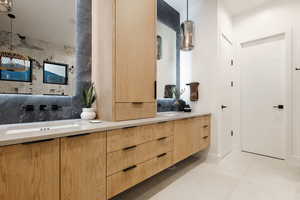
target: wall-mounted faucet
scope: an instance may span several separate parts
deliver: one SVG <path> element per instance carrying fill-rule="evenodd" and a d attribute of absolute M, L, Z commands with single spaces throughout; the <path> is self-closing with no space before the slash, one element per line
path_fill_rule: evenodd
<path fill-rule="evenodd" d="M 25 105 L 23 108 L 26 112 L 30 112 L 34 111 L 34 105 Z"/>
<path fill-rule="evenodd" d="M 47 111 L 47 105 L 40 105 L 39 110 L 42 111 Z"/>

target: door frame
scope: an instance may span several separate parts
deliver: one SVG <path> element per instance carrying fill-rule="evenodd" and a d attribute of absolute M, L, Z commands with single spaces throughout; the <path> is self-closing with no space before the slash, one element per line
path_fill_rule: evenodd
<path fill-rule="evenodd" d="M 285 151 L 282 158 L 287 159 L 290 154 L 291 156 L 292 148 L 292 111 L 292 92 L 293 70 L 292 41 L 292 28 L 286 28 L 284 29 L 279 29 L 276 31 L 266 31 L 262 33 L 257 34 L 253 37 L 244 38 L 238 42 L 237 53 L 239 59 L 239 53 L 238 53 L 241 49 L 241 45 L 245 43 L 275 36 L 284 34 L 286 43 L 286 57 L 285 84 L 285 110 L 286 114 L 285 118 L 284 127 L 286 134 L 284 134 L 284 139 L 283 143 Z M 242 134 L 243 134 L 241 130 L 242 124 L 240 119 L 239 125 L 240 135 L 240 147 L 243 151 Z M 239 110 L 240 118 L 242 115 L 241 110 L 242 102 L 241 97 L 241 93 L 242 87 L 240 87 L 239 93 L 240 101 Z M 242 74 L 240 63 L 238 63 L 240 67 L 239 74 L 240 80 L 241 82 L 241 72 Z"/>
<path fill-rule="evenodd" d="M 218 123 L 217 127 L 218 131 L 217 141 L 218 139 L 217 145 L 218 143 L 217 149 L 218 147 L 218 157 L 222 158 L 228 155 L 224 152 L 223 151 L 223 146 L 224 144 L 222 140 L 221 134 L 223 134 L 222 129 L 223 122 L 222 117 L 222 113 L 221 106 L 223 102 L 219 100 L 217 102 L 217 107 Z M 222 49 L 221 44 L 222 46 L 222 40 L 226 41 L 227 42 L 232 46 L 232 56 L 234 59 L 234 51 L 235 45 L 234 47 L 234 42 L 225 32 L 221 31 L 219 35 L 219 60 L 218 58 L 219 68 L 218 68 L 219 70 L 221 66 L 222 67 Z M 234 103 L 233 99 L 233 95 L 231 96 L 232 104 L 230 109 L 232 109 L 231 112 L 232 119 L 233 119 L 234 113 L 235 115 L 233 108 L 234 107 L 233 103 Z M 231 152 L 235 151 L 234 150 L 234 137 L 232 137 Z M 231 126 L 232 130 L 234 130 L 234 125 L 232 120 Z M 220 71 L 218 71 L 218 76 L 220 79 Z M 217 89 L 219 86 L 220 85 L 217 85 Z M 220 84 L 220 82 L 217 83 Z"/>

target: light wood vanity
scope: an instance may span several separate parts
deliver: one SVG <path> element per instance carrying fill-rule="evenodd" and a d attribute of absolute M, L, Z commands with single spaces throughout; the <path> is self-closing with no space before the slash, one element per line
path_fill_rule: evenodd
<path fill-rule="evenodd" d="M 139 183 L 168 168 L 180 161 L 200 151 L 204 150 L 209 146 L 211 137 L 210 132 L 210 115 L 200 116 L 157 123 L 111 130 L 95 133 L 71 136 L 54 139 L 39 141 L 0 147 L 0 199 L 7 200 L 80 200 L 84 199 L 89 200 L 104 200 L 109 199 Z"/>

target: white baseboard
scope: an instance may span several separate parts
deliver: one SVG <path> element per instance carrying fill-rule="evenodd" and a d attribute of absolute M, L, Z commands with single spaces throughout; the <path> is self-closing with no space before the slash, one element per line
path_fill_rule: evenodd
<path fill-rule="evenodd" d="M 286 158 L 286 162 L 287 161 L 289 165 L 293 166 L 300 167 L 300 156 L 287 156 Z"/>

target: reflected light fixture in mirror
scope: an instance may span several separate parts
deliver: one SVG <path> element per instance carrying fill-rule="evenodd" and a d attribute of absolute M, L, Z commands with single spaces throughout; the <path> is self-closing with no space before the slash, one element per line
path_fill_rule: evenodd
<path fill-rule="evenodd" d="M 190 51 L 194 49 L 194 22 L 190 20 L 189 19 L 189 0 L 187 0 L 187 20 L 182 23 L 181 26 L 181 50 L 186 51 Z"/>
<path fill-rule="evenodd" d="M 6 13 L 11 12 L 13 7 L 13 3 L 12 0 L 0 0 L 0 13 Z"/>
<path fill-rule="evenodd" d="M 1 51 L 0 54 L 0 70 L 12 71 L 17 72 L 23 72 L 27 71 L 26 64 L 26 63 L 30 61 L 30 59 L 26 56 L 13 52 L 13 20 L 16 19 L 16 16 L 12 14 L 8 14 L 8 16 L 10 19 L 10 29 L 11 27 L 10 36 L 10 44 L 9 51 Z"/>

